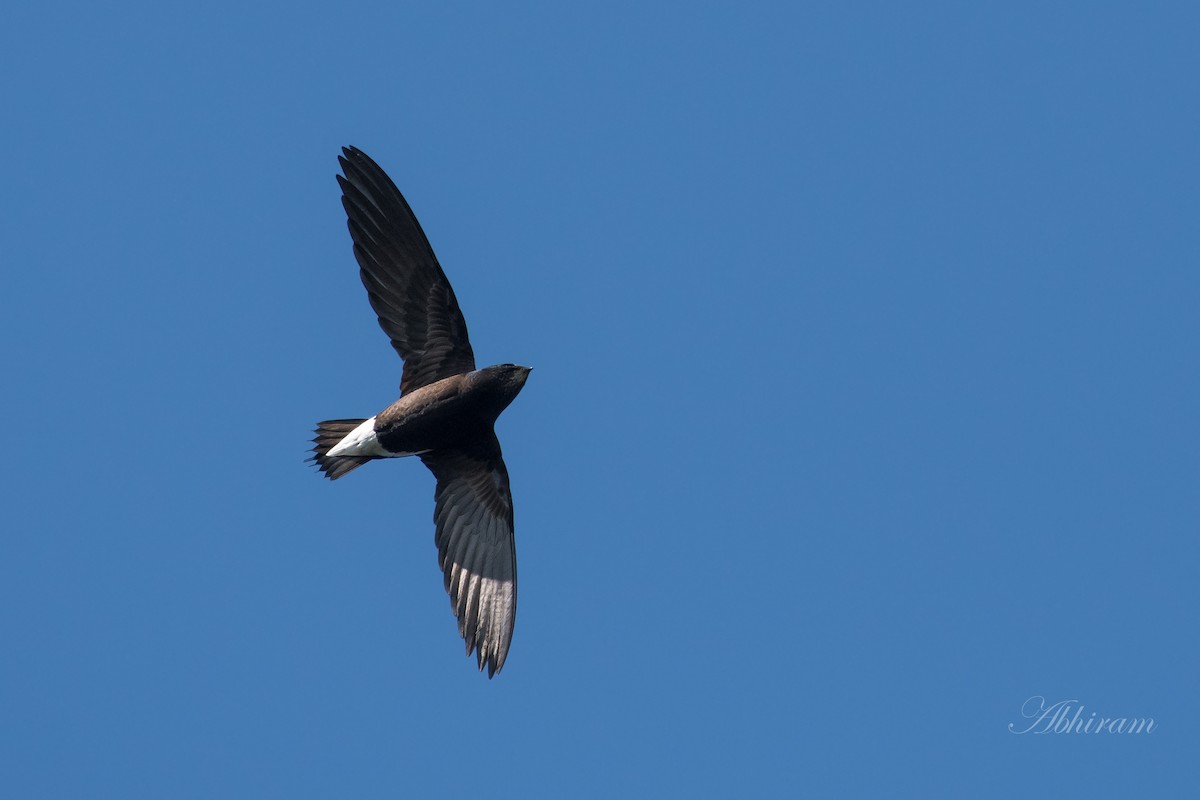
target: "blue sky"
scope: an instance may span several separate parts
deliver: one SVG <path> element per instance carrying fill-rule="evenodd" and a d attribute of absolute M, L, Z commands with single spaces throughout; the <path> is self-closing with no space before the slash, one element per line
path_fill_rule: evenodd
<path fill-rule="evenodd" d="M 7 457 L 0 567 L 0 794 L 25 798 L 420 797 L 447 791 L 497 797 L 725 796 L 796 797 L 1181 796 L 1198 786 L 1197 597 L 1200 215 L 1197 13 L 1189 4 L 480 4 L 87 4 L 10 8 L 0 32 L 4 172 L 0 317 Z M 339 148 L 352 143 L 374 156 L 408 196 L 458 293 L 480 364 L 514 361 L 536 369 L 498 426 L 513 484 L 521 584 L 516 636 L 503 674 L 488 682 L 463 655 L 434 558 L 432 478 L 417 461 L 378 463 L 331 484 L 302 462 L 317 419 L 371 415 L 395 398 L 400 368 L 359 285 L 334 176 Z M 1151 735 L 1012 734 L 1032 696 L 1074 701 L 1103 717 L 1154 717 Z"/>

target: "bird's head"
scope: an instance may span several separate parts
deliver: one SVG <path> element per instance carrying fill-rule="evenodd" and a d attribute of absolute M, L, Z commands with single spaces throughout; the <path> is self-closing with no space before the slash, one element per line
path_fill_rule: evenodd
<path fill-rule="evenodd" d="M 512 364 L 501 364 L 487 369 L 496 371 L 496 376 L 502 383 L 519 391 L 524 385 L 532 369 L 528 367 Z"/>
<path fill-rule="evenodd" d="M 505 405 L 521 391 L 532 368 L 511 364 L 500 364 L 477 370 L 470 376 L 472 384 L 482 387 L 487 387 L 485 391 L 502 395 L 507 398 Z"/>

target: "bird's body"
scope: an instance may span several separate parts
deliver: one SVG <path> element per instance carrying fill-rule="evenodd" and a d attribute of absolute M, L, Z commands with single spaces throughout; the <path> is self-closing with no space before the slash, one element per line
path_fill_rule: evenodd
<path fill-rule="evenodd" d="M 406 394 L 374 417 L 363 421 L 326 453 L 326 459 L 345 456 L 398 457 L 421 454 L 453 447 L 466 440 L 477 439 L 490 433 L 499 414 L 514 400 L 530 370 L 513 365 L 499 365 L 446 378 Z"/>
<path fill-rule="evenodd" d="M 335 479 L 372 460 L 417 455 L 437 477 L 434 518 L 440 565 L 468 652 L 477 651 L 479 666 L 494 676 L 506 659 L 515 620 L 516 573 L 512 502 L 508 476 L 493 423 L 523 388 L 530 369 L 507 363 L 477 370 L 458 302 L 408 204 L 383 171 L 361 151 L 348 147 L 339 159 L 346 177 L 338 176 L 360 274 L 380 323 L 404 361 L 400 398 L 372 418 L 329 420 L 318 424 L 313 459 L 328 478 Z"/>

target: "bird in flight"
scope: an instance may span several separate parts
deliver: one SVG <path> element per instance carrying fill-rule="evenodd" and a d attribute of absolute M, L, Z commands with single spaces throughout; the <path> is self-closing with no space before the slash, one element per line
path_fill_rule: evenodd
<path fill-rule="evenodd" d="M 318 422 L 311 459 L 325 476 L 335 480 L 374 459 L 418 456 L 436 477 L 434 520 L 439 563 L 468 656 L 475 651 L 480 670 L 492 677 L 504 666 L 513 634 L 516 606 L 516 572 L 513 507 L 508 474 L 494 429 L 495 420 L 523 388 L 531 369 L 509 363 L 478 369 L 456 296 L 411 208 L 385 172 L 363 152 L 348 146 L 338 158 L 344 175 L 337 175 L 361 279 L 380 325 L 403 361 L 399 400 L 369 419 L 341 419 Z"/>

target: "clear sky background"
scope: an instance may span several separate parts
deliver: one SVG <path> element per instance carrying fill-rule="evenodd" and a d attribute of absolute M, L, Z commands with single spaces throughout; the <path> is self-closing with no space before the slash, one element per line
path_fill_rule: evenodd
<path fill-rule="evenodd" d="M 822 797 L 1186 796 L 1200 786 L 1200 652 L 1196 638 L 1200 457 L 1200 189 L 1199 14 L 1191 4 L 349 3 L 66 4 L 9 7 L 0 26 L 3 182 L 0 221 L 0 410 L 6 423 L 0 562 L 0 795 L 11 798 Z M 504 673 L 489 682 L 463 654 L 433 548 L 433 478 L 416 460 L 378 463 L 331 484 L 302 461 L 317 419 L 372 415 L 396 397 L 400 367 L 360 287 L 334 177 L 339 148 L 352 143 L 374 156 L 408 196 L 458 293 L 480 363 L 520 362 L 536 369 L 498 427 L 513 482 L 521 582 L 517 631 Z M 1155 718 L 1152 735 L 1013 735 L 1031 696 L 1082 703 L 1085 715 Z"/>

